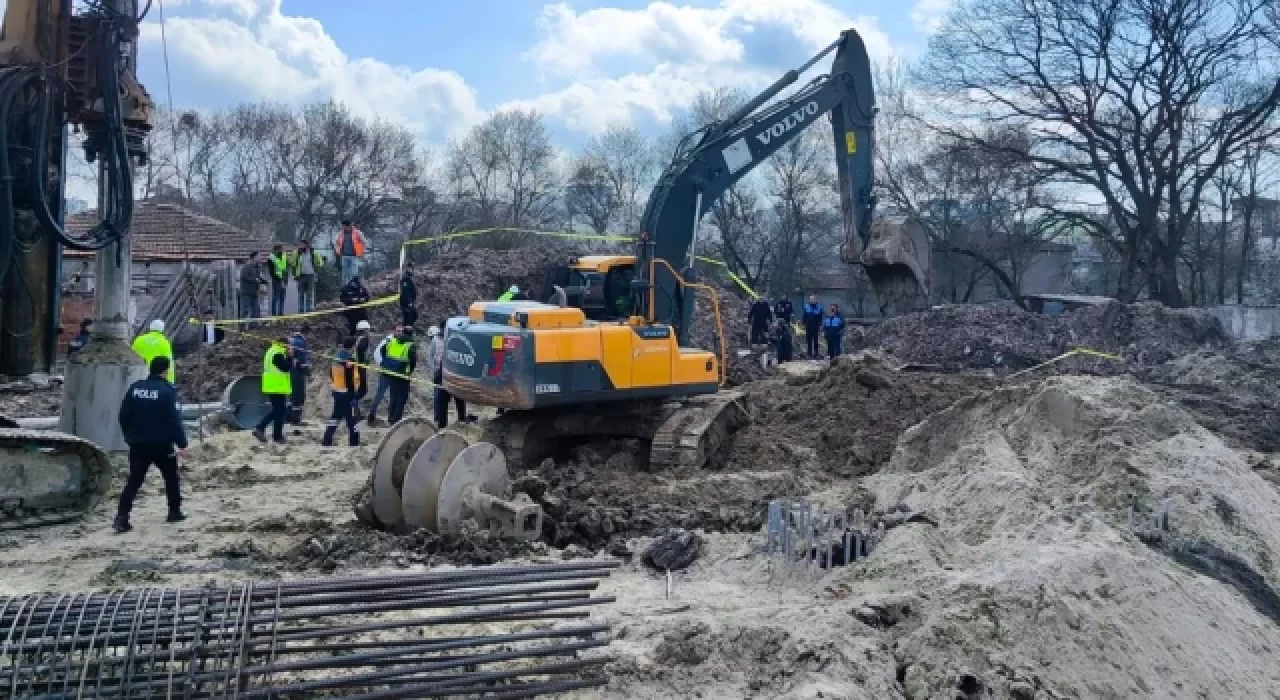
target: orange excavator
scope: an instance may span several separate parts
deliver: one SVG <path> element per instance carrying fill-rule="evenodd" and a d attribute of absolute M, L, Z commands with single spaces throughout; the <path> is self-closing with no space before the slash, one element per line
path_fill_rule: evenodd
<path fill-rule="evenodd" d="M 830 116 L 845 234 L 840 258 L 865 269 L 887 313 L 912 310 L 928 304 L 928 243 L 918 231 L 874 226 L 873 129 L 876 110 L 869 58 L 859 34 L 851 29 L 800 68 L 792 70 L 725 120 L 707 125 L 685 138 L 649 197 L 634 255 L 578 256 L 552 275 L 571 301 L 567 306 L 525 301 L 473 302 L 467 316 L 447 322 L 442 380 L 447 391 L 470 402 L 501 408 L 503 413 L 484 428 L 484 440 L 501 448 L 508 464 L 531 466 L 563 445 L 599 437 L 630 437 L 649 441 L 652 467 L 697 467 L 721 460 L 730 435 L 749 420 L 743 392 L 724 390 L 726 357 L 717 307 L 716 348 L 689 347 L 695 295 L 712 291 L 698 282 L 694 268 L 699 220 L 730 187 L 826 114 Z M 770 102 L 817 62 L 834 51 L 832 68 L 785 98 Z"/>

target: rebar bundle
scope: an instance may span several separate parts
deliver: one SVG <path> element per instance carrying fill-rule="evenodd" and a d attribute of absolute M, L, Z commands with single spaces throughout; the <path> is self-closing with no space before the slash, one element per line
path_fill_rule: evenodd
<path fill-rule="evenodd" d="M 769 502 L 764 553 L 779 562 L 782 566 L 771 568 L 771 575 L 779 572 L 789 575 L 825 570 L 838 566 L 843 566 L 868 556 L 885 535 L 884 522 L 874 522 L 858 508 L 830 509 L 806 500 L 779 499 Z"/>
<path fill-rule="evenodd" d="M 29 595 L 0 600 L 0 698 L 285 698 L 314 697 L 409 698 L 447 697 L 524 698 L 605 684 L 599 669 L 612 658 L 588 651 L 608 645 L 607 625 L 587 622 L 591 607 L 615 601 L 612 597 L 591 595 L 616 562 L 589 561 L 549 565 L 476 569 L 396 575 L 246 583 L 190 589 L 150 588 L 114 592 Z"/>

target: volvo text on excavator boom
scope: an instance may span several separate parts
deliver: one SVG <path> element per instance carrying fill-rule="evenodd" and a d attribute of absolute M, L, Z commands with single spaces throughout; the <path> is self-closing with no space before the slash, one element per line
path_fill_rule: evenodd
<path fill-rule="evenodd" d="M 645 209 L 636 254 L 581 256 L 550 274 L 548 280 L 566 290 L 567 306 L 518 301 L 473 303 L 466 317 L 448 321 L 442 380 L 447 391 L 468 401 L 507 410 L 487 426 L 484 438 L 504 449 L 508 464 L 531 465 L 567 442 L 598 436 L 623 436 L 649 440 L 651 465 L 697 467 L 720 460 L 730 435 L 748 419 L 743 392 L 723 390 L 725 364 L 723 334 L 717 328 L 715 349 L 689 348 L 694 296 L 711 290 L 695 281 L 698 221 L 731 186 L 828 113 L 835 143 L 845 235 L 841 258 L 865 268 L 887 311 L 914 308 L 927 300 L 928 251 L 923 240 L 873 227 L 873 129 L 875 106 L 869 59 L 858 33 L 850 30 L 803 66 L 788 73 L 725 120 L 710 124 L 687 137 L 655 186 Z M 816 63 L 834 50 L 833 69 L 781 100 L 766 105 Z"/>

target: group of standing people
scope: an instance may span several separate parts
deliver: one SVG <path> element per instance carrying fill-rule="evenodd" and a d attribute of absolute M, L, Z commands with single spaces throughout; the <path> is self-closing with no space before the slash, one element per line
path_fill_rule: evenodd
<path fill-rule="evenodd" d="M 777 299 L 771 307 L 768 298 L 760 297 L 753 302 L 748 311 L 748 321 L 750 325 L 750 344 L 755 345 L 772 345 L 775 349 L 778 362 L 792 361 L 794 355 L 792 326 L 794 310 L 792 302 L 784 297 Z M 844 334 L 847 323 L 837 304 L 831 304 L 824 308 L 818 301 L 816 295 L 811 294 L 801 308 L 801 320 L 806 341 L 806 354 L 811 359 L 821 358 L 820 339 L 825 341 L 827 358 L 833 359 L 841 355 Z"/>
<path fill-rule="evenodd" d="M 326 258 L 306 239 L 287 251 L 282 243 L 276 243 L 263 260 L 257 252 L 250 253 L 241 266 L 239 274 L 239 301 L 240 317 L 246 319 L 263 317 L 261 295 L 264 289 L 268 290 L 268 316 L 283 316 L 288 283 L 291 279 L 296 281 L 298 293 L 298 309 L 301 314 L 315 310 L 316 278 L 326 264 Z M 333 242 L 333 250 L 340 263 L 341 283 L 344 287 L 359 276 L 360 266 L 367 248 L 367 243 L 363 233 L 348 220 L 343 220 L 341 229 Z"/>

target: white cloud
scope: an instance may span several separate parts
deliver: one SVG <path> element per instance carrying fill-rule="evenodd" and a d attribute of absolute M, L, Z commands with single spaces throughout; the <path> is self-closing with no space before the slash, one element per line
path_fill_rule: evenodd
<path fill-rule="evenodd" d="M 417 70 L 390 65 L 372 58 L 350 58 L 341 50 L 319 22 L 311 18 L 283 14 L 279 0 L 170 0 L 166 28 L 168 48 L 175 75 L 234 91 L 241 100 L 269 100 L 294 104 L 335 97 L 358 114 L 403 124 L 425 139 L 435 141 L 452 135 L 483 117 L 474 92 L 457 73 L 426 68 Z M 161 31 L 154 11 L 142 27 L 141 50 L 156 56 L 161 52 Z M 203 16 L 173 17 L 174 6 L 200 7 Z"/>
<path fill-rule="evenodd" d="M 589 133 L 642 117 L 667 123 L 701 91 L 725 87 L 758 90 L 837 38 L 842 28 L 857 27 L 874 61 L 895 53 L 874 17 L 849 17 L 827 0 L 722 0 L 711 8 L 673 2 L 649 2 L 639 9 L 597 8 L 578 12 L 565 3 L 546 4 L 536 26 L 538 35 L 525 54 L 529 82 L 512 77 L 514 85 L 533 85 L 526 97 L 497 104 L 495 108 L 534 107 L 570 130 Z M 349 57 L 315 18 L 284 14 L 280 0 L 166 0 L 168 49 L 174 73 L 189 86 L 201 86 L 214 103 L 266 100 L 297 104 L 330 98 L 341 100 L 357 113 L 404 124 L 425 140 L 437 143 L 459 133 L 485 116 L 477 95 L 462 76 L 450 71 L 394 66 L 372 57 Z M 143 55 L 158 56 L 161 48 L 158 15 L 154 10 L 143 27 Z M 163 89 L 152 85 L 152 94 L 163 101 Z"/>
<path fill-rule="evenodd" d="M 932 34 L 939 29 L 953 3 L 953 0 L 917 0 L 911 11 L 911 19 L 917 30 L 925 34 Z"/>
<path fill-rule="evenodd" d="M 892 54 L 889 40 L 872 17 L 849 17 L 823 0 L 723 0 L 717 7 L 705 8 L 653 2 L 638 10 L 602 8 L 576 12 L 565 3 L 547 5 L 537 25 L 542 38 L 524 55 L 542 79 L 573 78 L 568 87 L 508 103 L 502 107 L 534 107 L 576 130 L 594 132 L 644 113 L 663 123 L 671 119 L 674 111 L 689 105 L 699 92 L 724 86 L 759 90 L 793 65 L 779 65 L 777 55 L 757 56 L 750 49 L 756 44 L 767 53 L 806 57 L 834 41 L 842 29 L 856 27 L 874 61 Z M 620 61 L 639 66 L 620 77 L 608 75 L 608 69 Z"/>

